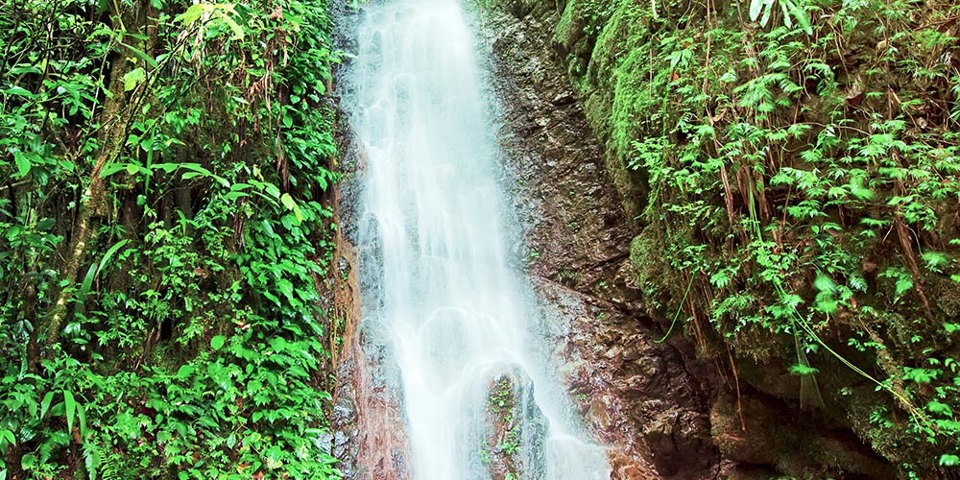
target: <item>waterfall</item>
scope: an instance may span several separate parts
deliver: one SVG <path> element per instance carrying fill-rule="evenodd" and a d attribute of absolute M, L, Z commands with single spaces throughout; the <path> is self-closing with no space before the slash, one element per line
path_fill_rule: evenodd
<path fill-rule="evenodd" d="M 398 390 L 409 449 L 407 464 L 415 480 L 519 479 L 554 480 L 605 480 L 610 477 L 604 450 L 583 430 L 545 351 L 544 339 L 537 334 L 540 314 L 527 279 L 517 269 L 506 239 L 516 238 L 519 227 L 511 219 L 500 179 L 502 174 L 488 97 L 479 67 L 476 39 L 459 0 L 389 0 L 361 6 L 355 32 L 356 56 L 346 74 L 347 88 L 344 103 L 359 151 L 360 218 L 359 237 L 364 316 L 360 331 L 384 350 L 388 384 Z"/>

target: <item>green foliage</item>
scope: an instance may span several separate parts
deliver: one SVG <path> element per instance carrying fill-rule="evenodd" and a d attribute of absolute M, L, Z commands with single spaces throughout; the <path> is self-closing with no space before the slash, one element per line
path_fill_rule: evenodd
<path fill-rule="evenodd" d="M 318 306 L 317 280 L 325 275 L 332 255 L 330 212 L 323 195 L 334 181 L 333 112 L 324 105 L 330 65 L 338 60 L 331 48 L 325 4 L 286 0 L 231 4 L 171 1 L 98 3 L 85 0 L 54 2 L 27 0 L 6 6 L 0 21 L 0 287 L 0 478 L 318 478 L 340 477 L 324 441 L 330 396 L 326 392 L 325 316 Z M 45 330 L 61 299 L 67 312 L 55 339 Z M 80 229 L 83 209 L 92 210 L 89 234 Z M 78 257 L 71 250 L 75 238 L 87 238 Z M 69 257 L 81 259 L 76 276 L 70 275 Z"/>
<path fill-rule="evenodd" d="M 797 387 L 816 377 L 828 397 L 861 381 L 871 381 L 886 395 L 857 400 L 875 405 L 883 421 L 863 422 L 860 405 L 846 404 L 850 424 L 882 454 L 905 469 L 938 478 L 960 449 L 954 416 L 960 407 L 959 376 L 944 365 L 959 356 L 955 320 L 960 311 L 957 210 L 960 206 L 960 138 L 957 134 L 960 54 L 960 34 L 954 20 L 959 8 L 945 1 L 918 5 L 896 0 L 850 2 L 753 0 L 748 11 L 733 3 L 580 1 L 567 3 L 554 37 L 567 52 L 571 75 L 586 99 L 587 114 L 608 145 L 614 179 L 630 178 L 628 188 L 618 185 L 626 196 L 645 193 L 639 218 L 645 230 L 631 251 L 647 301 L 667 319 L 682 311 L 705 354 L 725 355 L 728 346 L 738 357 L 777 363 L 798 376 Z M 856 375 L 835 374 L 822 381 L 827 366 L 850 368 Z"/>

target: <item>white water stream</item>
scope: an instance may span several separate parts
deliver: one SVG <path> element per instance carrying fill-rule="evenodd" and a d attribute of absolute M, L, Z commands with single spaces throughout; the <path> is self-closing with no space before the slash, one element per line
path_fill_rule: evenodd
<path fill-rule="evenodd" d="M 356 58 L 347 75 L 350 93 L 344 101 L 361 153 L 361 227 L 358 235 L 365 278 L 363 333 L 381 344 L 397 378 L 385 381 L 399 390 L 410 453 L 407 463 L 415 480 L 475 480 L 491 478 L 489 439 L 498 421 L 491 420 L 491 390 L 496 380 L 507 374 L 517 387 L 515 415 L 520 417 L 514 445 L 505 447 L 515 459 L 514 478 L 544 480 L 606 480 L 610 476 L 604 451 L 578 425 L 565 390 L 561 388 L 536 331 L 540 315 L 525 277 L 509 265 L 512 259 L 506 243 L 519 229 L 509 218 L 499 179 L 498 152 L 478 60 L 475 35 L 458 0 L 388 0 L 363 6 L 356 32 Z"/>

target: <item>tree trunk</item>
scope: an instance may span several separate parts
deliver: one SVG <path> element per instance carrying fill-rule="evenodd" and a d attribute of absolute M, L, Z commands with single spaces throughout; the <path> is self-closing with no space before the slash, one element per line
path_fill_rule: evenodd
<path fill-rule="evenodd" d="M 100 174 L 106 165 L 116 160 L 120 153 L 123 145 L 131 112 L 127 111 L 127 101 L 123 78 L 130 70 L 130 55 L 121 46 L 111 62 L 109 86 L 109 94 L 105 101 L 100 116 L 99 151 L 89 177 L 89 182 L 80 199 L 77 217 L 73 225 L 70 245 L 65 253 L 61 279 L 65 281 L 64 286 L 48 315 L 46 334 L 46 344 L 51 345 L 57 342 L 61 327 L 68 314 L 68 304 L 72 297 L 80 269 L 84 262 L 89 246 L 95 243 L 98 227 L 96 219 L 104 214 L 107 204 L 108 186 Z M 137 19 L 136 15 L 127 15 L 125 19 L 132 20 Z M 124 13 L 116 12 L 115 18 L 119 18 Z"/>

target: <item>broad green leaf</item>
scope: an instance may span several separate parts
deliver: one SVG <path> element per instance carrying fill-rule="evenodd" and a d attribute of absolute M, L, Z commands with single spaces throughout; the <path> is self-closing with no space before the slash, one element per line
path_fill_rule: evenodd
<path fill-rule="evenodd" d="M 942 415 L 946 417 L 953 417 L 953 412 L 951 408 L 948 404 L 943 403 L 936 400 L 931 400 L 927 405 L 927 410 L 933 413 Z"/>
<path fill-rule="evenodd" d="M 225 336 L 221 335 L 217 335 L 212 338 L 210 344 L 211 348 L 216 351 L 222 349 L 224 345 L 226 340 Z"/>
<path fill-rule="evenodd" d="M 761 26 L 766 26 L 769 22 L 773 9 L 773 3 L 777 0 L 764 0 L 764 13 L 760 21 Z"/>
<path fill-rule="evenodd" d="M 296 217 L 299 223 L 303 223 L 303 218 L 302 213 L 298 205 L 288 193 L 284 193 L 280 199 L 281 203 L 288 209 L 292 211 Z"/>
<path fill-rule="evenodd" d="M 46 394 L 41 402 L 41 407 L 40 414 L 39 418 L 42 420 L 48 411 L 54 398 L 55 393 L 51 391 Z"/>
<path fill-rule="evenodd" d="M 15 86 L 2 91 L 8 95 L 13 95 L 25 97 L 29 99 L 34 97 L 33 93 L 26 89 L 18 86 Z"/>
<path fill-rule="evenodd" d="M 123 247 L 131 241 L 129 239 L 125 239 L 118 242 L 111 247 L 104 255 L 100 262 L 97 270 L 98 274 L 103 271 L 105 267 L 112 259 L 115 254 Z"/>
<path fill-rule="evenodd" d="M 97 480 L 98 476 L 98 471 L 100 470 L 101 460 L 99 450 L 99 448 L 91 448 L 88 445 L 83 451 L 85 466 L 88 473 L 88 480 Z"/>
<path fill-rule="evenodd" d="M 146 62 L 150 67 L 155 68 L 158 66 L 156 59 L 137 48 L 125 43 L 121 42 L 119 43 L 125 47 L 129 50 L 136 56 L 140 58 Z"/>
<path fill-rule="evenodd" d="M 87 424 L 86 419 L 85 410 L 82 404 L 77 404 L 76 412 L 78 420 L 79 431 L 81 438 L 86 437 L 87 428 Z"/>
<path fill-rule="evenodd" d="M 941 272 L 942 268 L 950 263 L 949 257 L 945 254 L 941 252 L 927 251 L 922 254 L 922 257 L 928 269 L 935 272 Z"/>
<path fill-rule="evenodd" d="M 788 9 L 789 0 L 779 0 L 780 5 L 783 16 L 784 23 L 788 28 L 792 28 L 793 24 L 793 20 Z"/>
<path fill-rule="evenodd" d="M 26 176 L 30 172 L 31 168 L 31 164 L 30 157 L 26 154 L 22 152 L 16 152 L 13 156 L 18 169 L 17 175 L 22 178 Z"/>
<path fill-rule="evenodd" d="M 859 200 L 872 200 L 874 197 L 874 192 L 870 189 L 865 187 L 863 184 L 864 176 L 853 176 L 848 185 L 851 194 Z"/>
<path fill-rule="evenodd" d="M 224 22 L 230 27 L 234 34 L 234 38 L 241 41 L 244 37 L 244 31 L 242 27 L 234 20 L 227 14 L 223 14 L 221 17 Z"/>
<path fill-rule="evenodd" d="M 123 79 L 124 83 L 124 91 L 131 91 L 144 80 L 146 76 L 145 71 L 142 67 L 138 67 L 124 75 Z"/>
<path fill-rule="evenodd" d="M 97 270 L 96 268 L 96 264 L 91 264 L 88 270 L 83 279 L 80 289 L 80 294 L 85 295 L 89 293 L 92 289 L 92 284 L 95 279 Z"/>
<path fill-rule="evenodd" d="M 150 165 L 149 169 L 156 170 L 161 170 L 165 173 L 171 173 L 179 168 L 180 165 L 175 163 L 157 163 Z"/>
<path fill-rule="evenodd" d="M 263 188 L 269 195 L 275 198 L 279 198 L 281 194 L 279 188 L 275 185 L 271 183 L 264 183 Z"/>
<path fill-rule="evenodd" d="M 186 26 L 188 27 L 201 17 L 210 7 L 208 4 L 198 3 L 188 8 L 185 12 L 177 16 L 174 20 L 181 21 Z"/>
<path fill-rule="evenodd" d="M 764 6 L 764 0 L 751 0 L 749 12 L 750 17 L 751 21 L 757 21 Z"/>
<path fill-rule="evenodd" d="M 960 456 L 955 455 L 951 454 L 943 454 L 939 459 L 939 465 L 944 466 L 951 467 L 960 465 Z"/>
<path fill-rule="evenodd" d="M 13 432 L 4 428 L 3 430 L 0 430 L 0 445 L 7 446 L 11 446 L 16 444 L 16 438 Z"/>
<path fill-rule="evenodd" d="M 223 195 L 223 199 L 230 201 L 249 196 L 248 194 L 243 192 L 237 191 L 232 191 L 234 192 L 229 192 Z"/>
<path fill-rule="evenodd" d="M 68 430 L 70 432 L 72 432 L 74 419 L 77 405 L 74 397 L 72 393 L 67 390 L 63 390 L 65 411 Z"/>
<path fill-rule="evenodd" d="M 185 380 L 189 378 L 195 371 L 195 367 L 189 365 L 184 365 L 179 368 L 177 374 L 178 379 Z"/>
<path fill-rule="evenodd" d="M 106 178 L 117 173 L 126 169 L 126 164 L 116 163 L 111 163 L 106 165 L 105 165 L 100 174 L 100 178 Z"/>
<path fill-rule="evenodd" d="M 941 370 L 908 367 L 904 367 L 904 379 L 918 383 L 929 383 L 938 377 Z"/>
<path fill-rule="evenodd" d="M 280 200 L 283 206 L 290 210 L 292 210 L 297 206 L 291 195 L 289 193 L 285 193 L 281 196 Z"/>
<path fill-rule="evenodd" d="M 35 74 L 42 74 L 44 70 L 36 65 L 21 64 L 11 68 L 8 72 L 12 75 Z M 41 62 L 41 63 L 45 65 L 45 62 Z"/>

